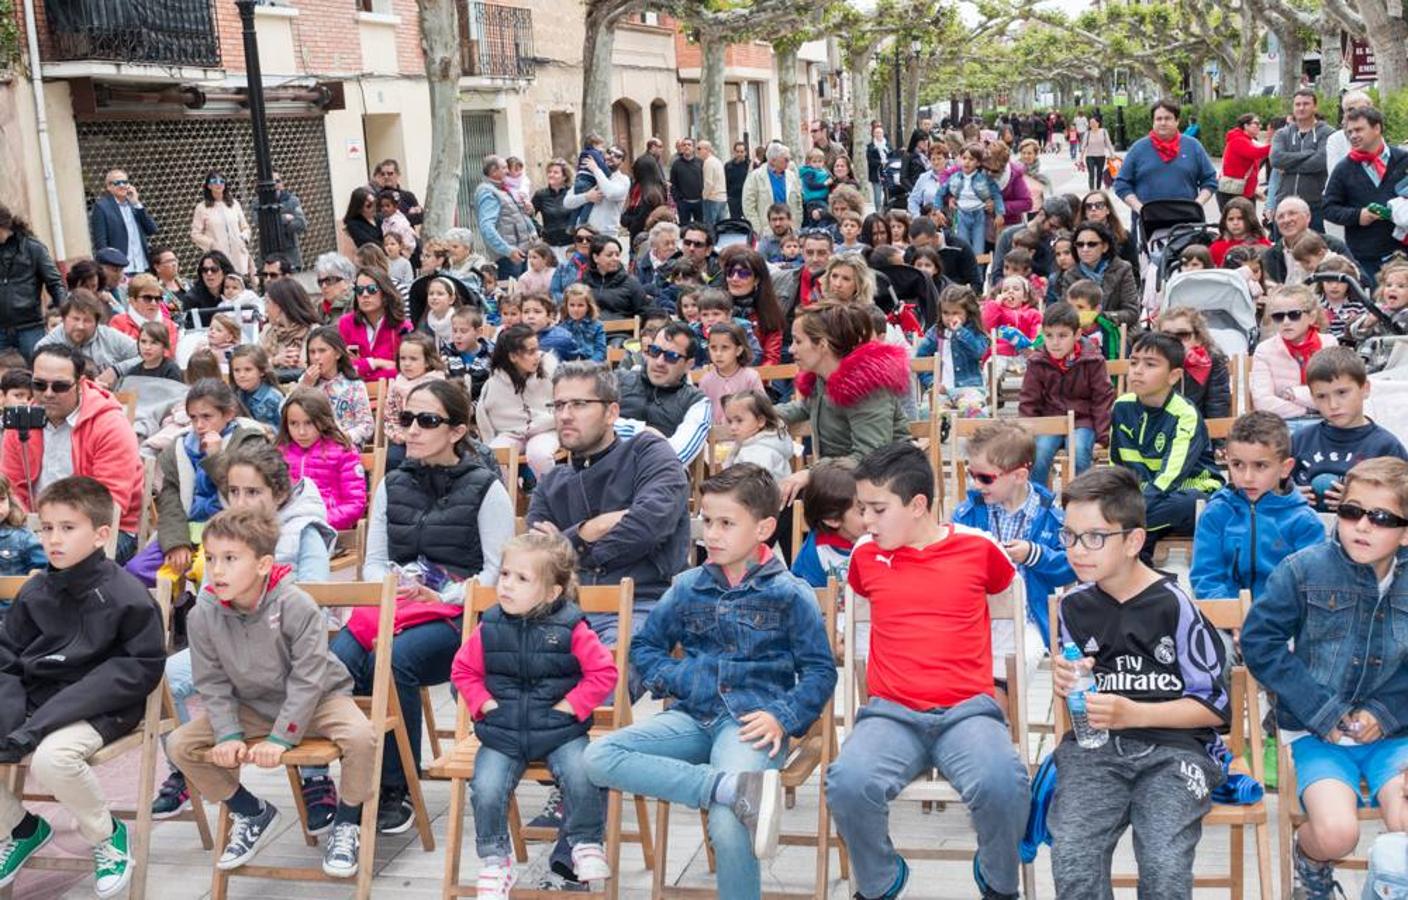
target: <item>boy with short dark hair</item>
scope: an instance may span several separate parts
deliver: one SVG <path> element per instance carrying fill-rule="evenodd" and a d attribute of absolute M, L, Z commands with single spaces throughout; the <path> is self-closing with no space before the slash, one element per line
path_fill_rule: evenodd
<path fill-rule="evenodd" d="M 752 323 L 747 318 L 734 316 L 734 303 L 729 294 L 719 288 L 704 288 L 697 295 L 698 320 L 690 325 L 696 336 L 696 366 L 709 365 L 708 335 L 713 327 L 720 324 L 734 324 L 743 329 L 751 352 L 751 360 L 762 360 L 763 352 Z"/>
<path fill-rule="evenodd" d="M 1002 257 L 1003 269 L 1003 277 L 1016 276 L 1027 280 L 1037 297 L 1045 297 L 1047 292 L 1047 279 L 1034 273 L 1034 255 L 1032 251 L 1023 246 L 1016 246 L 1017 237 L 1033 234 L 1029 229 L 1025 229 L 1014 238 L 1014 246 Z"/>
<path fill-rule="evenodd" d="M 1139 560 L 1145 535 L 1145 494 L 1129 469 L 1098 467 L 1076 478 L 1063 492 L 1066 519 L 1060 538 L 1080 585 L 1062 598 L 1059 608 L 1059 641 L 1079 647 L 1088 661 L 1071 662 L 1053 652 L 1053 678 L 1056 695 L 1065 699 L 1082 669 L 1092 673 L 1099 687 L 1085 696 L 1089 726 L 1111 732 L 1104 745 L 1086 750 L 1068 733 L 1055 751 L 1059 776 L 1048 816 L 1052 842 L 1052 869 L 1057 897 L 1112 897 L 1110 859 L 1125 829 L 1132 826 L 1141 895 L 1161 898 L 1192 897 L 1194 856 L 1212 791 L 1225 777 L 1212 753 L 1221 743 L 1216 733 L 1231 721 L 1223 640 L 1174 577 L 1153 570 Z"/>
<path fill-rule="evenodd" d="M 1115 396 L 1103 358 L 1096 344 L 1081 340 L 1079 315 L 1070 303 L 1059 302 L 1046 307 L 1042 324 L 1042 347 L 1030 354 L 1020 393 L 1019 417 L 1064 416 L 1068 410 L 1075 414 L 1074 448 L 1066 448 L 1074 463 L 1074 474 L 1078 475 L 1090 467 L 1095 445 L 1108 446 L 1111 411 Z M 1049 483 L 1050 468 L 1056 454 L 1066 443 L 1065 438 L 1054 435 L 1041 435 L 1036 437 L 1036 458 L 1031 470 L 1031 480 L 1042 487 Z"/>
<path fill-rule="evenodd" d="M 1408 458 L 1408 452 L 1393 434 L 1370 420 L 1363 411 L 1371 389 L 1364 362 L 1354 350 L 1346 347 L 1330 347 L 1313 354 L 1306 367 L 1306 383 L 1322 420 L 1301 428 L 1292 437 L 1293 477 L 1296 486 L 1311 504 L 1321 511 L 1334 511 L 1343 493 L 1340 478 L 1359 461 L 1379 457 Z"/>
<path fill-rule="evenodd" d="M 1254 411 L 1236 419 L 1229 434 L 1225 450 L 1230 483 L 1213 494 L 1207 503 L 1195 533 L 1190 581 L 1195 595 L 1201 599 L 1236 597 L 1243 588 L 1250 591 L 1254 600 L 1261 596 L 1270 573 L 1287 555 L 1324 541 L 1326 529 L 1299 491 L 1283 488 L 1295 463 L 1290 451 L 1291 439 L 1285 420 L 1274 412 Z"/>
<path fill-rule="evenodd" d="M 1403 640 L 1408 599 L 1408 461 L 1383 457 L 1360 461 L 1345 475 L 1334 538 L 1289 556 L 1271 575 L 1262 596 L 1252 606 L 1241 633 L 1241 648 L 1253 677 L 1277 698 L 1275 710 L 1281 740 L 1290 745 L 1307 820 L 1295 833 L 1293 856 L 1297 895 L 1312 900 L 1328 900 L 1338 892 L 1332 863 L 1352 852 L 1359 839 L 1358 808 L 1379 805 L 1388 831 L 1408 831 L 1408 642 Z M 1367 784 L 1367 798 L 1361 795 L 1360 784 Z"/>
<path fill-rule="evenodd" d="M 708 563 L 680 574 L 649 615 L 631 647 L 631 661 L 645 686 L 657 696 L 674 698 L 674 705 L 650 720 L 610 734 L 589 746 L 584 757 L 594 783 L 709 811 L 708 832 L 716 854 L 718 896 L 746 900 L 761 897 L 760 861 L 776 852 L 783 797 L 778 771 L 785 761 L 787 736 L 801 737 L 831 700 L 836 680 L 835 661 L 813 590 L 789 572 L 769 548 L 781 500 L 776 481 L 763 467 L 746 463 L 733 466 L 702 483 L 700 501 Z"/>
<path fill-rule="evenodd" d="M 569 331 L 557 324 L 559 317 L 559 308 L 549 295 L 544 293 L 532 293 L 522 296 L 522 322 L 533 328 L 538 338 L 540 351 L 552 352 L 559 361 L 565 362 L 580 358 L 576 342 Z"/>
<path fill-rule="evenodd" d="M 832 577 L 844 584 L 853 546 L 865 530 L 857 501 L 853 462 L 848 458 L 820 460 L 810 469 L 810 476 L 799 497 L 809 530 L 795 556 L 791 570 L 814 587 L 825 587 Z"/>
<path fill-rule="evenodd" d="M 1122 350 L 1119 325 L 1103 312 L 1103 291 L 1100 285 L 1089 279 L 1080 279 L 1067 288 L 1064 299 L 1077 311 L 1083 337 L 1097 341 L 1105 360 L 1120 359 Z"/>
<path fill-rule="evenodd" d="M 0 375 L 0 395 L 3 399 L 3 406 L 21 406 L 30 405 L 33 401 L 32 374 L 27 368 L 9 369 Z"/>
<path fill-rule="evenodd" d="M 777 260 L 768 260 L 785 269 L 793 269 L 798 268 L 802 265 L 801 246 L 800 236 L 793 232 L 789 232 L 780 239 L 780 254 Z"/>
<path fill-rule="evenodd" d="M 847 580 L 858 599 L 868 600 L 871 623 L 866 682 L 870 697 L 825 779 L 828 802 L 849 853 L 860 898 L 898 898 L 906 889 L 910 869 L 889 838 L 888 801 L 920 773 L 935 767 L 965 799 L 979 842 L 973 871 L 983 900 L 1018 897 L 1020 845 L 1029 803 L 1027 769 L 1013 747 L 1003 710 L 994 699 L 993 660 L 988 596 L 1006 591 L 1017 573 L 1005 550 L 988 534 L 955 524 L 941 525 L 933 517 L 933 471 L 926 454 L 906 441 L 872 451 L 856 469 L 857 492 L 868 534 L 856 543 Z"/>
<path fill-rule="evenodd" d="M 291 567 L 273 561 L 280 529 L 271 509 L 245 508 L 221 511 L 205 525 L 206 582 L 188 619 L 193 676 L 207 712 L 176 729 L 168 738 L 167 756 L 204 795 L 227 806 L 233 819 L 230 838 L 216 864 L 223 871 L 247 864 L 276 832 L 279 811 L 244 788 L 238 775 L 241 764 L 251 761 L 262 768 L 277 768 L 284 753 L 311 735 L 330 739 L 340 750 L 339 801 L 323 857 L 323 872 L 344 879 L 357 874 L 362 804 L 373 795 L 375 755 L 381 739 L 351 696 L 353 680 L 342 662 L 330 651 L 326 621 L 319 605 L 293 583 Z M 263 734 L 262 742 L 248 748 L 245 738 Z"/>
<path fill-rule="evenodd" d="M 840 239 L 835 248 L 835 253 L 850 252 L 862 252 L 869 249 L 860 239 L 864 219 L 858 213 L 847 208 L 837 213 L 835 217 L 837 222 L 836 227 Z"/>
<path fill-rule="evenodd" d="M 99 784 L 87 760 L 105 745 L 131 733 L 142 720 L 147 698 L 160 682 L 165 662 L 165 637 L 160 611 L 143 585 L 103 553 L 112 529 L 113 501 L 108 489 L 91 477 L 73 476 L 57 480 L 40 493 L 35 506 L 40 519 L 40 535 L 50 566 L 24 583 L 0 630 L 0 763 L 17 763 L 32 753 L 29 764 L 32 775 L 75 820 L 79 835 L 92 846 L 96 893 L 101 899 L 118 895 L 130 881 L 133 863 L 127 826 L 110 814 Z M 0 889 L 12 883 L 25 863 L 54 836 L 49 822 L 25 809 L 19 797 L 0 784 Z"/>
<path fill-rule="evenodd" d="M 1110 440 L 1110 461 L 1133 471 L 1142 488 L 1147 512 L 1142 558 L 1151 560 L 1156 541 L 1167 536 L 1192 536 L 1196 520 L 1197 502 L 1223 486 L 1206 428 L 1197 409 L 1175 389 L 1182 378 L 1184 347 L 1177 338 L 1158 332 L 1145 332 L 1135 339 L 1131 348 L 1128 381 L 1129 393 L 1117 398 L 1112 409 Z"/>

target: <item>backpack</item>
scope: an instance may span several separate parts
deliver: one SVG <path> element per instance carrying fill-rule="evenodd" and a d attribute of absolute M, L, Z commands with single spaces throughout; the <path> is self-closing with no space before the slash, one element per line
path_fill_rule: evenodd
<path fill-rule="evenodd" d="M 1408 833 L 1394 832 L 1382 834 L 1376 838 L 1369 852 L 1368 866 L 1361 900 L 1408 900 Z"/>

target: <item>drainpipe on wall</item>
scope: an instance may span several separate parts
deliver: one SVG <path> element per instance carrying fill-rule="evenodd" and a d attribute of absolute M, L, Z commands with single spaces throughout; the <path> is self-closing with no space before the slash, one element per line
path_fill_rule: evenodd
<path fill-rule="evenodd" d="M 53 257 L 57 260 L 66 258 L 65 241 L 54 169 L 43 87 L 36 21 L 33 0 L 24 0 L 25 23 L 31 82 L 34 94 L 38 140 L 43 178 L 50 221 L 50 228 Z"/>

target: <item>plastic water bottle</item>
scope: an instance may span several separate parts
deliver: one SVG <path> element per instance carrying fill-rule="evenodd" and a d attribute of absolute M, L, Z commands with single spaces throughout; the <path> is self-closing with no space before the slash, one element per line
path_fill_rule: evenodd
<path fill-rule="evenodd" d="M 1063 658 L 1067 661 L 1076 664 L 1080 674 L 1066 697 L 1073 730 L 1080 747 L 1087 749 L 1094 749 L 1103 746 L 1108 740 L 1109 734 L 1108 730 L 1095 729 L 1089 724 L 1086 707 L 1086 694 L 1096 692 L 1095 680 L 1089 669 L 1082 664 L 1083 657 L 1078 647 L 1073 643 L 1066 643 L 1063 648 Z"/>

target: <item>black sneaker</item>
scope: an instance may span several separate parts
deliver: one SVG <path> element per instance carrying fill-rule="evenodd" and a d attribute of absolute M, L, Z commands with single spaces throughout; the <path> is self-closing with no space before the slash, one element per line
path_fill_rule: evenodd
<path fill-rule="evenodd" d="M 1341 898 L 1346 897 L 1343 889 L 1334 878 L 1334 864 L 1314 860 L 1306 856 L 1300 851 L 1298 841 L 1293 841 L 1293 883 L 1292 896 L 1293 900 L 1333 900 L 1337 895 Z"/>
<path fill-rule="evenodd" d="M 337 807 L 338 799 L 336 788 L 330 777 L 323 775 L 302 779 L 301 792 L 306 811 L 308 833 L 315 836 L 323 834 L 332 826 Z"/>
<path fill-rule="evenodd" d="M 414 808 L 410 802 L 405 788 L 383 786 L 381 790 L 377 821 L 378 832 L 384 834 L 401 834 L 411 827 L 414 821 Z"/>
<path fill-rule="evenodd" d="M 160 820 L 172 817 L 180 813 L 189 803 L 189 791 L 183 774 L 178 770 L 173 770 L 160 787 L 158 795 L 153 802 L 151 811 L 153 819 Z"/>
<path fill-rule="evenodd" d="M 900 900 L 905 894 L 910 871 L 905 859 L 897 854 L 898 871 L 895 880 L 886 893 L 876 898 L 868 898 L 858 892 L 853 895 L 853 900 Z"/>
<path fill-rule="evenodd" d="M 217 869 L 230 870 L 246 864 L 259 852 L 272 836 L 280 815 L 278 809 L 271 803 L 265 802 L 262 811 L 254 816 L 243 816 L 231 813 L 232 822 L 230 839 L 217 863 Z"/>
<path fill-rule="evenodd" d="M 769 859 L 777 852 L 783 801 L 783 792 L 778 769 L 769 769 L 761 771 L 738 772 L 736 792 L 731 808 L 735 815 L 748 829 L 756 859 Z"/>
<path fill-rule="evenodd" d="M 529 827 L 559 829 L 565 822 L 563 793 L 559 788 L 554 787 L 540 813 L 529 822 Z"/>
<path fill-rule="evenodd" d="M 989 886 L 982 874 L 978 859 L 975 855 L 973 862 L 973 874 L 975 882 L 979 889 L 983 900 L 1018 900 L 1019 894 L 1006 894 L 998 892 Z"/>

